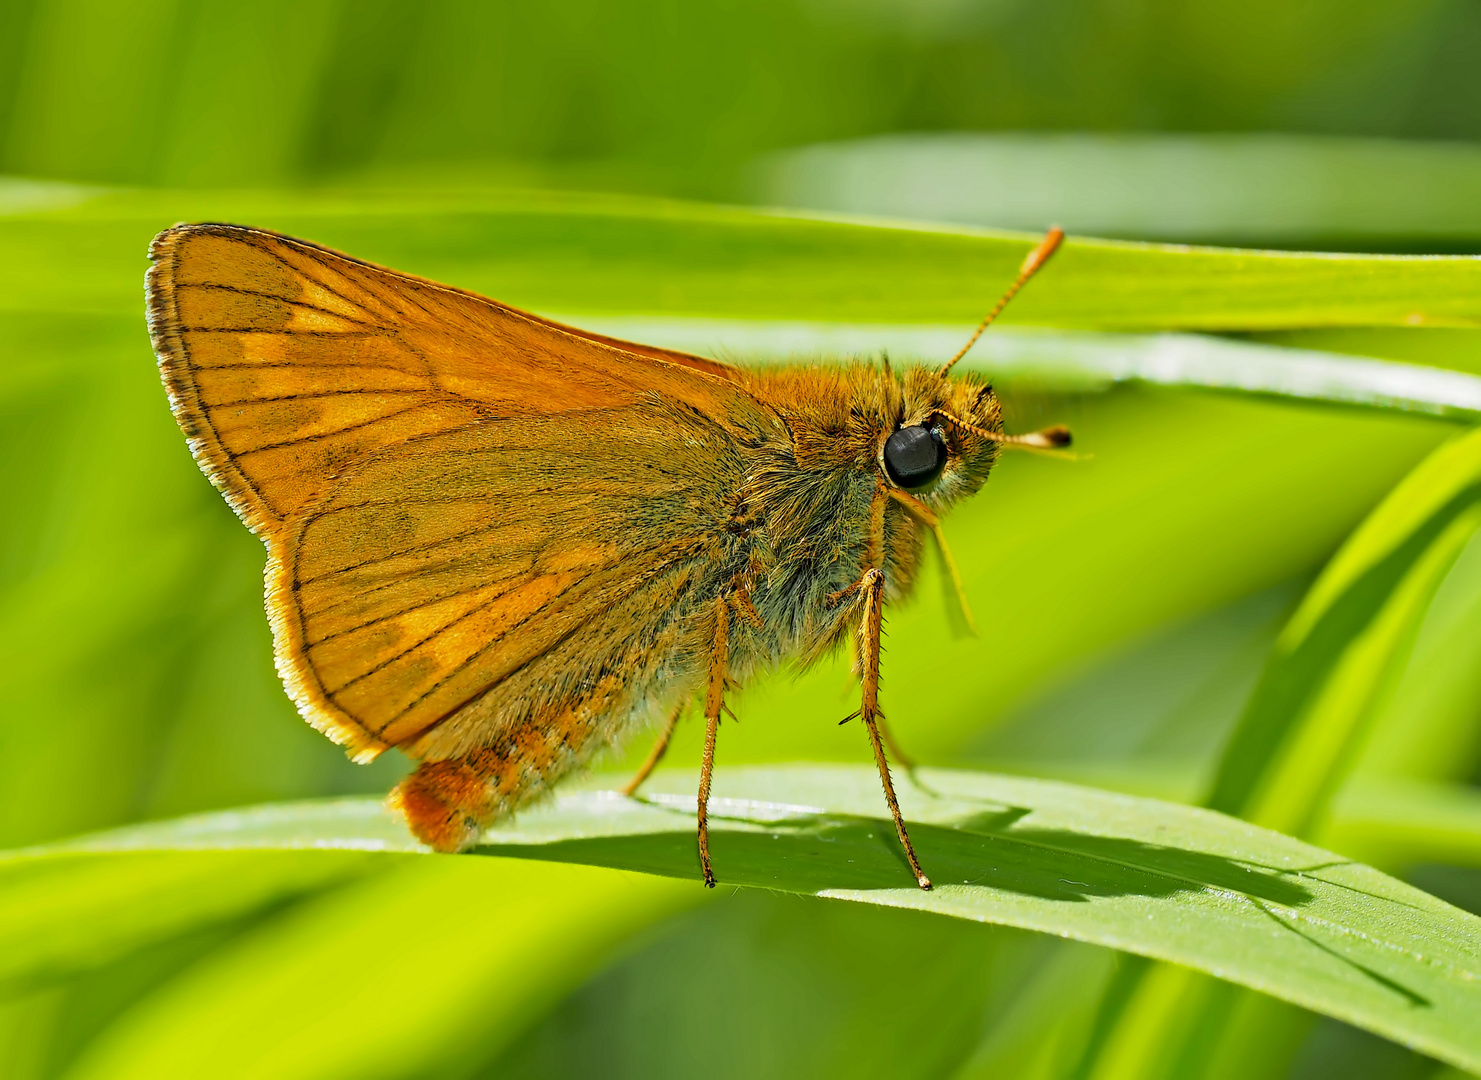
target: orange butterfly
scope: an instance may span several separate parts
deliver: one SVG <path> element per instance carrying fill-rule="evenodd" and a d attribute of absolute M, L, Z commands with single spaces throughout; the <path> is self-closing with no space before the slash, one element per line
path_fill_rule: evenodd
<path fill-rule="evenodd" d="M 1065 446 L 1063 428 L 1015 438 L 1003 435 L 999 404 L 986 383 L 938 371 L 865 366 L 748 371 L 682 353 L 610 339 L 264 230 L 203 223 L 167 229 L 153 241 L 147 285 L 151 334 L 173 411 L 200 466 L 268 549 L 267 602 L 281 679 L 304 717 L 363 763 L 395 745 L 421 764 L 392 795 L 417 836 L 442 852 L 469 847 L 488 823 L 533 799 L 595 754 L 662 716 L 669 722 L 631 792 L 658 760 L 684 704 L 702 695 L 708 725 L 699 798 L 699 848 L 705 881 L 713 886 L 705 819 L 717 729 L 727 688 L 791 657 L 808 662 L 855 633 L 864 720 L 900 839 L 921 887 L 928 888 L 896 803 L 881 738 L 877 690 L 882 604 L 910 590 L 925 533 L 951 503 L 980 489 L 1001 445 Z M 1040 245 L 978 334 L 1059 243 L 1057 229 Z"/>

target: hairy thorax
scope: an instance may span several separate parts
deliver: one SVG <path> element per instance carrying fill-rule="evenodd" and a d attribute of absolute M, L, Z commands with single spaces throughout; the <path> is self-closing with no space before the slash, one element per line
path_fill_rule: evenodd
<path fill-rule="evenodd" d="M 838 598 L 872 564 L 884 570 L 887 596 L 897 601 L 909 595 L 918 571 L 926 530 L 902 503 L 888 496 L 881 455 L 886 438 L 904 424 L 925 422 L 938 410 L 947 410 L 974 425 L 991 430 L 1001 429 L 1000 409 L 989 387 L 971 378 L 948 381 L 931 370 L 855 364 L 746 372 L 746 389 L 781 416 L 787 436 L 755 451 L 730 529 L 749 538 L 739 586 L 751 596 L 760 624 L 742 628 L 735 643 L 739 670 L 769 667 L 793 658 L 804 667 L 839 644 L 849 624 L 849 610 Z M 953 432 L 954 464 L 932 490 L 919 493 L 919 500 L 938 513 L 981 486 L 994 459 L 994 444 Z M 870 551 L 872 533 L 882 536 L 881 551 Z M 883 512 L 882 530 L 872 528 L 872 516 Z"/>

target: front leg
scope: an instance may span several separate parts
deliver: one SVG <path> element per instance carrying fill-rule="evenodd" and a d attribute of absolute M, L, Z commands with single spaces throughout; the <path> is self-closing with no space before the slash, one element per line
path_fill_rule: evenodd
<path fill-rule="evenodd" d="M 865 571 L 858 585 L 863 609 L 859 630 L 859 654 L 862 691 L 862 701 L 859 715 L 865 724 L 872 746 L 887 802 L 901 843 L 912 871 L 922 889 L 929 890 L 932 884 L 923 871 L 908 834 L 893 786 L 888 762 L 879 729 L 881 715 L 878 705 L 879 666 L 884 594 L 884 573 L 877 568 L 871 567 Z"/>

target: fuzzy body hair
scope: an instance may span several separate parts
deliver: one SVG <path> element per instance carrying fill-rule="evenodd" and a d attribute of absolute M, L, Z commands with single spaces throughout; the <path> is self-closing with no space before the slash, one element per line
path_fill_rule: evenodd
<path fill-rule="evenodd" d="M 729 632 L 729 672 L 740 683 L 790 663 L 805 668 L 838 646 L 856 626 L 853 606 L 830 599 L 857 582 L 866 566 L 874 493 L 889 481 L 882 464 L 883 443 L 898 427 L 922 421 L 943 407 L 979 428 L 1001 431 L 1001 409 L 989 386 L 971 378 L 944 379 L 927 368 L 909 367 L 896 371 L 864 363 L 741 372 L 744 387 L 773 422 L 751 420 L 748 439 L 718 438 L 716 429 L 694 433 L 706 452 L 690 456 L 694 475 L 683 495 L 706 538 L 564 648 L 515 675 L 408 749 L 427 760 L 494 755 L 501 770 L 520 760 L 520 780 L 496 801 L 495 818 L 545 794 L 562 776 L 645 729 L 702 689 L 708 667 L 715 601 L 740 589 L 747 593 L 758 619 L 733 618 Z M 938 514 L 982 487 L 996 458 L 997 443 L 979 436 L 947 431 L 949 462 L 937 483 L 917 496 Z M 890 499 L 885 506 L 882 561 L 888 601 L 899 601 L 911 593 L 922 554 L 924 530 L 905 508 Z M 670 528 L 681 511 L 659 495 L 618 528 L 631 533 Z M 559 742 L 550 738 L 550 716 L 561 716 Z"/>

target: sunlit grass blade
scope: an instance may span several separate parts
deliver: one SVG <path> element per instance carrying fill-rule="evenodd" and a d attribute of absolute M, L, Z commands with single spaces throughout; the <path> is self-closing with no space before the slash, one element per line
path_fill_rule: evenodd
<path fill-rule="evenodd" d="M 1368 1028 L 1468 1068 L 1481 1066 L 1481 1033 L 1471 1021 L 1481 1005 L 1481 921 L 1369 868 L 1290 839 L 1214 813 L 1047 782 L 934 770 L 925 773 L 933 794 L 906 786 L 902 795 L 917 847 L 938 884 L 930 893 L 913 888 L 881 807 L 876 778 L 868 768 L 786 768 L 721 771 L 716 785 L 714 854 L 723 882 L 901 907 L 1059 934 L 1193 967 Z M 488 833 L 481 852 L 627 869 L 697 881 L 692 831 L 692 776 L 686 773 L 660 773 L 641 802 L 604 792 L 573 793 Z M 139 827 L 6 856 L 10 859 L 56 859 L 113 851 L 328 847 L 413 852 L 418 845 L 378 804 L 350 801 L 280 806 Z"/>
<path fill-rule="evenodd" d="M 202 925 L 229 919 L 385 869 L 382 863 L 346 852 L 328 858 L 307 856 L 281 857 L 249 852 L 219 852 L 202 859 L 182 859 L 159 853 L 144 853 L 125 860 L 49 860 L 0 863 L 0 989 L 45 982 L 111 962 L 126 953 Z"/>
<path fill-rule="evenodd" d="M 1297 834 L 1310 828 L 1352 762 L 1376 702 L 1398 676 L 1426 608 L 1442 578 L 1481 525 L 1481 431 L 1440 447 L 1407 477 L 1368 518 L 1330 562 L 1280 636 L 1260 682 L 1225 753 L 1208 804 Z"/>
<path fill-rule="evenodd" d="M 86 1048 L 67 1076 L 109 1078 L 208 1075 L 215 1079 L 267 1077 L 308 1080 L 329 1076 L 401 1076 L 461 1074 L 500 1049 L 610 958 L 613 949 L 643 927 L 705 897 L 675 882 L 611 870 L 496 860 L 401 860 L 380 875 L 313 899 L 216 951 L 124 1013 Z"/>
<path fill-rule="evenodd" d="M 1481 868 L 1481 791 L 1472 785 L 1387 778 L 1355 777 L 1334 800 L 1330 821 L 1323 831 L 1323 840 L 1345 852 L 1386 867 L 1404 868 L 1423 862 Z"/>
<path fill-rule="evenodd" d="M 1207 388 L 1473 418 L 1481 414 L 1481 375 L 1415 364 L 1188 334 L 1137 335 L 1014 330 L 1008 327 L 983 338 L 958 366 L 991 374 L 996 385 L 1072 391 L 1097 390 L 1128 382 Z M 799 322 L 565 316 L 567 320 L 612 336 L 751 363 L 804 362 L 822 357 L 873 358 L 885 353 L 895 361 L 937 361 L 954 353 L 972 331 L 970 326 L 917 326 L 881 323 L 860 325 Z"/>
<path fill-rule="evenodd" d="M 1277 640 L 1263 674 L 1222 756 L 1209 801 L 1214 807 L 1296 835 L 1322 834 L 1333 797 L 1354 766 L 1378 707 L 1397 684 L 1432 597 L 1452 565 L 1481 526 L 1481 431 L 1441 446 L 1396 487 L 1352 535 L 1317 579 Z M 1200 982 L 1191 972 L 1159 966 L 1149 970 L 1133 989 L 1096 1066 L 1097 1076 L 1141 1076 L 1156 1068 L 1169 1045 L 1197 1027 L 1215 1033 L 1228 1021 L 1220 1002 L 1200 1000 Z"/>
<path fill-rule="evenodd" d="M 1464 782 L 1473 778 L 1477 753 L 1481 746 L 1481 633 L 1481 537 L 1479 533 L 1459 556 L 1430 603 L 1399 682 L 1387 696 L 1371 724 L 1372 731 L 1353 770 L 1353 782 L 1418 781 L 1422 783 Z"/>
<path fill-rule="evenodd" d="M 10 215 L 0 233 L 0 303 L 12 309 L 138 311 L 143 252 L 153 233 L 180 220 L 224 220 L 287 231 L 370 259 L 543 311 L 787 320 L 973 324 L 998 296 L 1038 237 L 963 228 L 878 224 L 632 197 L 490 192 L 446 195 L 350 190 L 287 194 L 195 191 L 108 193 L 72 207 Z M 1106 329 L 1223 330 L 1345 326 L 1481 326 L 1481 260 L 1465 257 L 1402 257 L 1295 253 L 1150 245 L 1070 236 L 1050 267 L 1004 314 L 1008 323 Z"/>

